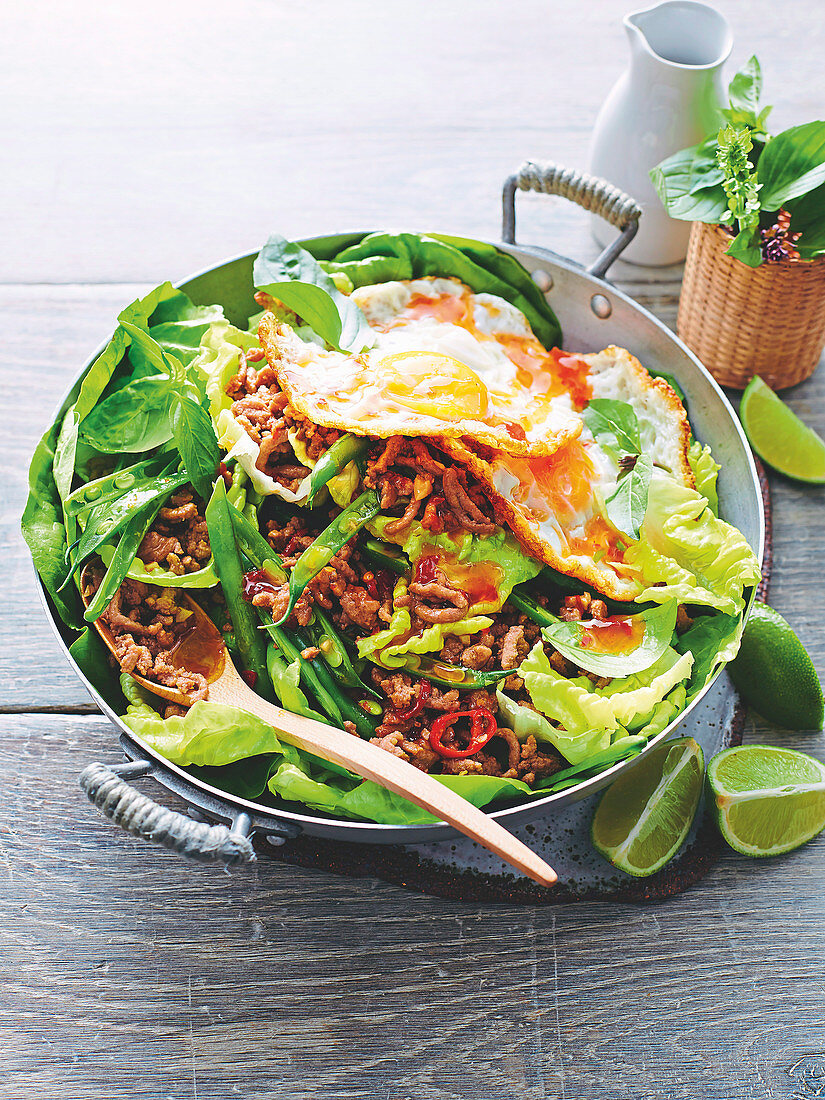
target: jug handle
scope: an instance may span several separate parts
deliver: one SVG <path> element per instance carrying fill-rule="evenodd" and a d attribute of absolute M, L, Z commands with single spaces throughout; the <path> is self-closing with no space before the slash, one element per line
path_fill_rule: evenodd
<path fill-rule="evenodd" d="M 621 235 L 609 245 L 587 269 L 588 273 L 599 278 L 604 278 L 609 268 L 634 237 L 637 231 L 642 209 L 631 197 L 603 179 L 547 162 L 526 161 L 504 184 L 502 197 L 503 207 L 502 240 L 506 243 L 515 244 L 515 194 L 517 190 L 534 191 L 569 199 L 590 212 L 598 215 L 621 230 Z"/>

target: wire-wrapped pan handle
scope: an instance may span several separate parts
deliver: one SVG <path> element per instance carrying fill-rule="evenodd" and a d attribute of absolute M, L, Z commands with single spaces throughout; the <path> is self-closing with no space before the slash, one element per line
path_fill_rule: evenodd
<path fill-rule="evenodd" d="M 96 762 L 88 765 L 79 776 L 80 787 L 100 812 L 128 832 L 143 839 L 159 844 L 188 858 L 200 861 L 230 864 L 255 862 L 256 855 L 248 836 L 249 818 L 244 814 L 240 815 L 231 829 L 224 825 L 212 825 L 194 820 L 178 812 L 160 805 L 130 785 L 126 780 L 146 774 L 150 770 L 147 764 L 139 763 L 111 766 Z"/>
<path fill-rule="evenodd" d="M 516 223 L 515 206 L 515 194 L 517 190 L 537 192 L 567 198 L 621 230 L 620 236 L 610 244 L 588 269 L 590 274 L 603 278 L 610 266 L 636 234 L 642 210 L 637 202 L 618 188 L 603 179 L 547 162 L 527 161 L 505 181 L 503 192 L 503 211 L 502 238 L 504 242 L 514 244 Z"/>

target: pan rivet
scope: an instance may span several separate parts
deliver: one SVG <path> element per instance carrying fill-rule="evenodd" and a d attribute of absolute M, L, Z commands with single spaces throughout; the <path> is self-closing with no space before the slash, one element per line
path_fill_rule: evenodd
<path fill-rule="evenodd" d="M 603 319 L 609 318 L 612 312 L 612 305 L 607 297 L 601 294 L 595 294 L 591 299 L 591 308 L 593 312 L 598 318 Z"/>
<path fill-rule="evenodd" d="M 542 293 L 547 293 L 552 289 L 554 282 L 552 275 L 543 269 L 537 269 L 532 274 L 532 279 Z"/>

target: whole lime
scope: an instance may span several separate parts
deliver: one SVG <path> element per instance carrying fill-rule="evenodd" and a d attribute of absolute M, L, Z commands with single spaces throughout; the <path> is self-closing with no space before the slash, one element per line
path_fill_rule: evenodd
<path fill-rule="evenodd" d="M 766 604 L 756 601 L 744 630 L 740 650 L 736 657 L 727 667 L 734 684 L 744 700 L 770 723 L 788 729 L 818 730 L 822 728 L 825 708 L 821 683 L 808 653 L 786 620 Z"/>

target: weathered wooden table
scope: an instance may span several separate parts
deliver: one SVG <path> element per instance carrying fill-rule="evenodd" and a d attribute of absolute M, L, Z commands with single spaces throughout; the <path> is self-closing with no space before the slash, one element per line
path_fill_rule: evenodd
<path fill-rule="evenodd" d="M 388 224 L 497 237 L 500 181 L 528 155 L 585 167 L 588 135 L 599 103 L 625 61 L 621 16 L 629 0 L 422 5 L 244 0 L 213 5 L 147 0 L 140 7 L 34 1 L 6 13 L 0 137 L 10 167 L 0 180 L 2 219 L 2 557 L 5 582 L 0 675 L 0 936 L 0 1099 L 5 1100 L 352 1098 L 382 1100 L 591 1098 L 812 1097 L 825 1095 L 825 837 L 784 859 L 753 863 L 730 853 L 689 893 L 653 907 L 588 904 L 531 909 L 442 902 L 370 880 L 350 880 L 265 862 L 232 873 L 182 862 L 113 830 L 84 801 L 75 778 L 87 760 L 117 758 L 114 734 L 64 664 L 36 600 L 30 564 L 18 532 L 28 456 L 63 390 L 122 305 L 152 284 L 257 246 L 274 227 L 289 236 Z M 735 63 L 760 53 L 778 128 L 822 111 L 825 26 L 819 4 L 731 0 L 723 5 L 736 31 Z M 773 478 L 775 563 L 771 601 L 794 625 L 824 672 L 823 493 Z M 583 259 L 593 254 L 582 213 L 557 201 L 523 198 L 519 235 Z M 621 268 L 616 280 L 668 322 L 674 321 L 680 271 Z M 788 397 L 812 426 L 825 430 L 825 370 Z M 775 740 L 823 756 L 822 734 L 777 734 L 749 720 L 746 739 Z"/>

